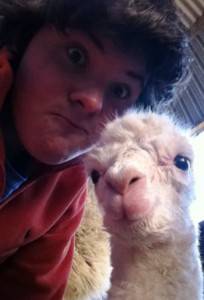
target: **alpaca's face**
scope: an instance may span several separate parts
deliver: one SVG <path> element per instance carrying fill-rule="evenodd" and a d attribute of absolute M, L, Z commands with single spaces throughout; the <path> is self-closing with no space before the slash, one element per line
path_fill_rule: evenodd
<path fill-rule="evenodd" d="M 104 211 L 104 222 L 111 232 L 125 241 L 133 243 L 144 238 L 149 244 L 152 241 L 160 241 L 164 239 L 170 238 L 173 232 L 186 225 L 186 220 L 185 215 L 188 214 L 188 209 L 192 196 L 193 189 L 192 170 L 192 150 L 187 137 L 170 121 L 166 117 L 162 117 L 152 113 L 140 114 L 131 112 L 112 122 L 107 126 L 102 135 L 100 141 L 87 158 L 87 165 L 88 171 L 95 182 L 96 192 L 99 201 Z"/>

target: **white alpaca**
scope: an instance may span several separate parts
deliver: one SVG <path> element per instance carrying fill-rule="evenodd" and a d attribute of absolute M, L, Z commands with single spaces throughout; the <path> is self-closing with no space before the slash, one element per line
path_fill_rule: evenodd
<path fill-rule="evenodd" d="M 104 212 L 104 223 L 111 235 L 113 273 L 112 274 L 112 286 L 109 292 L 108 299 L 113 300 L 199 300 L 203 299 L 202 293 L 203 283 L 200 260 L 198 250 L 198 236 L 197 227 L 190 217 L 189 206 L 194 196 L 193 189 L 192 163 L 193 159 L 192 149 L 186 132 L 177 126 L 169 117 L 149 112 L 136 112 L 132 111 L 108 124 L 103 132 L 100 140 L 87 159 L 87 168 L 94 182 L 99 202 Z"/>

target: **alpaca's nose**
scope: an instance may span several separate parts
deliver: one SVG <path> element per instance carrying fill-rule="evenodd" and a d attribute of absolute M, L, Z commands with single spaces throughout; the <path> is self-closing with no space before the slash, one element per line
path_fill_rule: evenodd
<path fill-rule="evenodd" d="M 124 167 L 119 170 L 116 168 L 111 168 L 106 172 L 105 176 L 105 180 L 106 182 L 113 190 L 119 194 L 123 194 L 127 192 L 131 187 L 137 185 L 142 181 L 144 181 L 145 177 L 145 175 L 139 171 L 134 167 L 128 166 L 130 167 Z"/>

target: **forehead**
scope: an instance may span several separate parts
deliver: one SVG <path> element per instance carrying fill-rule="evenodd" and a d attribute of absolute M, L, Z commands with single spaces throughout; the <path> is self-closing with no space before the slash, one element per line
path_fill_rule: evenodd
<path fill-rule="evenodd" d="M 83 32 L 82 30 L 68 29 L 63 32 L 58 30 L 52 26 L 45 26 L 34 36 L 27 48 L 35 48 L 35 51 L 43 51 L 43 49 L 48 49 L 49 52 L 50 47 L 59 47 L 71 42 L 78 43 L 87 48 L 91 55 L 94 55 L 99 58 L 98 62 L 100 63 L 100 57 L 104 57 L 111 68 L 122 68 L 127 70 L 128 76 L 134 79 L 143 78 L 146 74 L 146 67 L 145 60 L 141 52 L 137 51 L 133 54 L 131 49 L 123 49 L 110 38 L 106 38 L 101 35 Z"/>
<path fill-rule="evenodd" d="M 133 79 L 144 79 L 146 72 L 146 64 L 144 56 L 141 52 L 138 46 L 138 51 L 134 50 L 134 55 L 132 49 L 125 49 L 121 47 L 118 43 L 110 38 L 105 37 L 101 35 L 98 35 L 94 33 L 85 33 L 81 31 L 74 30 L 70 30 L 66 32 L 66 34 L 68 39 L 77 40 L 81 42 L 85 45 L 91 50 L 95 51 L 106 57 L 106 58 L 110 64 L 110 67 L 115 68 L 119 66 L 127 70 L 127 75 Z"/>
<path fill-rule="evenodd" d="M 81 38 L 84 36 L 84 41 L 90 40 L 92 44 L 93 44 L 105 55 L 109 55 L 113 57 L 118 60 L 123 60 L 133 71 L 135 68 L 136 63 L 137 65 L 136 70 L 140 72 L 141 74 L 145 74 L 146 70 L 146 66 L 145 59 L 143 53 L 139 50 L 139 46 L 138 45 L 138 49 L 134 49 L 134 52 L 132 48 L 125 47 L 120 46 L 120 42 L 117 42 L 117 40 L 105 37 L 99 34 L 98 36 L 97 34 L 78 32 L 74 31 L 73 33 L 76 37 Z"/>

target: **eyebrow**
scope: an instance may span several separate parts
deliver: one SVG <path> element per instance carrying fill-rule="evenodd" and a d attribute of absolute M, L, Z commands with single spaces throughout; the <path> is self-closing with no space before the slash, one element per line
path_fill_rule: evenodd
<path fill-rule="evenodd" d="M 86 32 L 85 34 L 88 38 L 100 51 L 105 52 L 105 51 L 104 47 L 102 43 L 94 34 L 90 32 Z M 65 31 L 65 35 L 69 37 L 69 31 L 67 31 L 69 30 Z"/>
<path fill-rule="evenodd" d="M 100 38 L 99 40 L 93 33 L 88 32 L 88 36 L 90 39 L 98 49 L 104 53 L 105 51 L 104 47 L 101 41 L 100 42 Z"/>
<path fill-rule="evenodd" d="M 126 75 L 132 79 L 139 81 L 140 81 L 140 82 L 143 88 L 145 81 L 145 76 L 141 74 L 135 72 L 131 70 L 128 70 L 126 73 Z"/>

